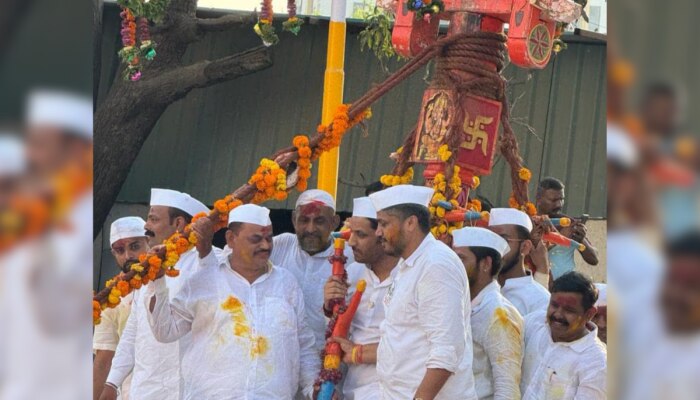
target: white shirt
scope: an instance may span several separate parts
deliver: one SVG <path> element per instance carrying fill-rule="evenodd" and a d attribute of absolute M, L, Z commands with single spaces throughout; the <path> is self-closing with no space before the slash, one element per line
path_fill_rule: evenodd
<path fill-rule="evenodd" d="M 504 284 L 501 290 L 501 294 L 511 303 L 515 306 L 522 317 L 526 316 L 530 313 L 547 309 L 550 301 L 550 293 L 540 284 L 535 281 L 530 274 L 522 277 L 507 279 Z"/>
<path fill-rule="evenodd" d="M 349 335 L 352 342 L 358 344 L 367 344 L 380 343 L 380 325 L 385 317 L 385 312 L 383 300 L 389 288 L 393 282 L 393 277 L 399 268 L 394 268 L 386 279 L 381 282 L 374 272 L 364 264 L 356 263 L 347 266 L 348 279 L 350 286 L 348 296 L 352 296 L 359 280 L 364 279 L 367 284 L 366 288 L 352 322 Z M 343 395 L 345 400 L 376 400 L 380 398 L 379 384 L 375 364 L 359 364 L 357 365 L 349 365 L 343 384 Z"/>
<path fill-rule="evenodd" d="M 463 400 L 476 399 L 472 366 L 472 341 L 469 326 L 470 317 L 469 288 L 465 270 L 457 255 L 448 247 L 429 234 L 407 260 L 399 260 L 398 270 L 384 300 L 386 317 L 380 328 L 381 339 L 379 344 L 377 369 L 382 399 L 412 399 L 428 368 L 443 369 L 453 372 L 435 399 Z"/>
<path fill-rule="evenodd" d="M 319 353 L 324 347 L 326 342 L 325 333 L 327 326 L 327 321 L 323 312 L 324 296 L 324 286 L 332 272 L 332 266 L 328 259 L 335 252 L 332 244 L 328 249 L 311 256 L 300 247 L 296 235 L 291 233 L 284 233 L 274 237 L 273 248 L 270 259 L 273 264 L 285 269 L 292 273 L 301 287 L 304 295 L 307 317 L 307 321 L 315 336 L 316 349 Z M 351 249 L 347 245 L 343 254 L 348 258 L 346 266 L 354 261 Z"/>
<path fill-rule="evenodd" d="M 99 350 L 116 351 L 119 342 L 127 323 L 131 309 L 133 297 L 133 291 L 120 300 L 122 301 L 114 308 L 105 309 L 101 314 L 101 323 L 94 327 L 93 338 L 93 352 L 95 353 Z M 131 375 L 130 373 L 122 384 L 119 398 L 123 400 L 127 400 L 130 387 Z"/>
<path fill-rule="evenodd" d="M 522 365 L 524 321 L 514 306 L 500 294 L 500 285 L 494 281 L 487 286 L 472 300 L 471 327 L 474 346 L 473 367 L 476 390 L 479 400 L 490 399 L 521 399 L 520 378 Z"/>
<path fill-rule="evenodd" d="M 300 385 L 309 399 L 313 390 L 313 383 L 320 369 L 320 358 L 314 350 L 314 337 L 306 324 L 303 295 L 294 277 L 288 272 L 270 264 L 270 270 L 251 284 L 232 269 L 228 258 L 222 261 L 212 252 L 202 260 L 203 268 L 184 284 L 180 292 L 168 303 L 168 288 L 158 280 L 150 288 L 143 307 L 147 307 L 152 295 L 156 295 L 156 303 L 149 321 L 155 337 L 164 342 L 172 342 L 191 332 L 192 343 L 183 356 L 181 367 L 184 383 L 182 396 L 183 400 L 206 399 L 292 399 Z"/>
<path fill-rule="evenodd" d="M 525 353 L 521 389 L 523 393 L 523 400 L 546 400 L 550 399 L 565 400 L 571 399 L 582 400 L 603 400 L 607 398 L 606 378 L 607 368 L 607 353 L 605 345 L 598 339 L 596 325 L 590 324 L 591 329 L 584 337 L 573 342 L 553 342 L 549 326 L 546 321 L 546 312 L 538 312 L 528 315 L 525 319 Z"/>
<path fill-rule="evenodd" d="M 115 354 L 107 381 L 119 387 L 123 384 L 130 371 L 133 371 L 129 396 L 134 400 L 146 399 L 163 400 L 178 399 L 181 385 L 180 372 L 181 353 L 180 348 L 189 346 L 190 334 L 183 337 L 179 343 L 160 343 L 154 336 L 149 326 L 147 311 L 140 304 L 143 300 L 144 293 L 152 283 L 134 292 L 134 302 L 137 306 L 133 308 Z M 174 268 L 181 270 L 178 277 L 164 277 L 158 280 L 168 287 L 170 296 L 174 296 L 182 286 L 200 267 L 198 251 L 194 248 L 182 254 Z M 221 250 L 214 247 L 213 254 L 219 254 Z"/>

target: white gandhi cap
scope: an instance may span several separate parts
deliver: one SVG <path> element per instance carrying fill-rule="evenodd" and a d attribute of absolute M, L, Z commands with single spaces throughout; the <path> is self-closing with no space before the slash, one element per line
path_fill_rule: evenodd
<path fill-rule="evenodd" d="M 14 135 L 2 133 L 0 131 L 0 177 L 4 177 L 18 175 L 24 172 L 26 165 L 25 150 L 23 142 Z"/>
<path fill-rule="evenodd" d="M 397 185 L 371 194 L 370 193 L 369 197 L 373 204 L 376 211 L 380 211 L 393 206 L 405 204 L 416 204 L 427 208 L 430 201 L 434 193 L 433 189 L 424 186 L 404 185 Z"/>
<path fill-rule="evenodd" d="M 261 226 L 268 226 L 272 225 L 271 220 L 269 216 L 270 210 L 264 207 L 252 204 L 244 204 L 233 209 L 229 214 L 228 220 L 229 224 L 234 222 L 254 224 Z"/>
<path fill-rule="evenodd" d="M 615 125 L 609 124 L 607 127 L 607 160 L 616 162 L 628 168 L 634 167 L 637 163 L 638 157 L 638 151 L 634 142 L 628 134 Z"/>
<path fill-rule="evenodd" d="M 150 206 L 164 206 L 176 208 L 181 210 L 192 216 L 202 212 L 208 213 L 209 209 L 205 205 L 188 194 L 173 190 L 153 188 L 151 191 L 151 195 Z"/>
<path fill-rule="evenodd" d="M 317 204 L 329 207 L 335 211 L 335 201 L 331 195 L 327 192 L 319 189 L 311 189 L 303 192 L 299 197 L 296 202 L 295 208 L 306 205 L 311 204 Z"/>
<path fill-rule="evenodd" d="M 596 283 L 594 284 L 598 291 L 599 291 L 598 298 L 595 304 L 596 307 L 601 306 L 607 306 L 607 285 L 604 283 Z"/>
<path fill-rule="evenodd" d="M 532 220 L 525 212 L 512 208 L 492 208 L 490 212 L 489 222 L 489 226 L 510 225 L 518 225 L 524 227 L 529 232 L 531 232 L 533 228 Z"/>
<path fill-rule="evenodd" d="M 362 197 L 353 199 L 353 210 L 352 217 L 361 217 L 373 219 L 377 219 L 376 211 L 369 197 Z"/>
<path fill-rule="evenodd" d="M 93 136 L 93 105 L 91 99 L 70 92 L 42 90 L 31 93 L 28 100 L 27 111 L 27 120 L 28 124 L 37 126 L 46 125 L 61 128 L 66 130 L 88 140 L 92 140 Z"/>
<path fill-rule="evenodd" d="M 493 249 L 499 253 L 502 258 L 510 249 L 507 242 L 500 236 L 490 230 L 478 227 L 464 227 L 466 228 L 457 229 L 452 232 L 453 242 L 452 247 L 485 247 Z"/>
<path fill-rule="evenodd" d="M 142 218 L 133 216 L 116 219 L 111 225 L 110 234 L 110 246 L 121 239 L 142 237 L 146 236 L 144 227 L 146 222 Z"/>

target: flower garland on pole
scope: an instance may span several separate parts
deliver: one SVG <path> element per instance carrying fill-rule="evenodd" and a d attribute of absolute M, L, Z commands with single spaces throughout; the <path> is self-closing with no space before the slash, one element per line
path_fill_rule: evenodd
<path fill-rule="evenodd" d="M 279 151 L 269 158 L 263 158 L 255 172 L 245 185 L 221 199 L 214 202 L 214 208 L 208 213 L 201 213 L 193 216 L 192 224 L 200 218 L 211 218 L 215 223 L 215 230 L 227 227 L 228 213 L 235 208 L 247 202 L 260 203 L 271 199 L 284 200 L 292 187 L 287 185 L 287 168 L 296 168 L 298 180 L 293 187 L 300 191 L 305 190 L 307 180 L 310 176 L 311 161 L 317 159 L 320 154 L 338 146 L 342 138 L 349 129 L 361 123 L 372 116 L 369 108 L 359 111 L 355 117 L 349 118 L 350 105 L 340 105 L 330 125 L 319 125 L 317 135 L 311 140 L 305 136 L 296 136 L 293 141 L 293 147 Z M 105 287 L 93 296 L 93 323 L 99 324 L 102 310 L 116 307 L 124 296 L 148 283 L 156 279 L 160 269 L 164 269 L 167 276 L 174 277 L 180 273 L 174 267 L 181 255 L 196 245 L 196 238 L 189 223 L 182 232 L 176 232 L 162 244 L 151 249 L 148 254 L 141 257 L 138 262 L 131 265 L 128 272 L 123 272 L 106 282 Z"/>
<path fill-rule="evenodd" d="M 531 217 L 537 215 L 537 208 L 532 202 L 528 202 L 524 204 L 520 204 L 516 199 L 514 194 L 512 192 L 508 201 L 510 207 L 517 209 L 526 213 Z M 518 178 L 528 184 L 531 179 L 532 175 L 531 171 L 523 166 L 518 172 Z"/>

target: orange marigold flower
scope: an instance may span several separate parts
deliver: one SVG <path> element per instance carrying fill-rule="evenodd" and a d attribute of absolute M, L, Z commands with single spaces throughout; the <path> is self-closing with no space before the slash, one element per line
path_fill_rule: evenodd
<path fill-rule="evenodd" d="M 320 133 L 324 133 L 326 130 L 327 129 L 325 125 L 320 124 L 320 125 L 317 126 L 317 132 Z"/>
<path fill-rule="evenodd" d="M 275 184 L 276 180 L 275 176 L 274 176 L 271 174 L 267 174 L 266 176 L 265 174 L 264 181 L 266 186 L 271 186 Z"/>
<path fill-rule="evenodd" d="M 260 181 L 256 182 L 256 187 L 258 191 L 263 191 L 265 188 L 265 182 L 263 181 Z"/>
<path fill-rule="evenodd" d="M 141 279 L 137 279 L 133 278 L 129 281 L 130 286 L 134 289 L 137 290 L 141 288 L 143 283 Z"/>
<path fill-rule="evenodd" d="M 309 159 L 307 158 L 302 158 L 297 161 L 297 163 L 300 169 L 307 169 L 310 167 L 311 163 Z"/>
<path fill-rule="evenodd" d="M 274 187 L 266 187 L 264 191 L 265 195 L 269 198 L 273 196 L 274 196 L 275 192 L 276 191 Z"/>
<path fill-rule="evenodd" d="M 225 200 L 218 200 L 214 203 L 214 207 L 218 212 L 223 214 L 228 212 L 228 206 Z"/>
<path fill-rule="evenodd" d="M 309 144 L 309 138 L 303 135 L 299 135 L 294 137 L 293 142 L 292 142 L 295 147 L 299 148 L 303 146 L 308 146 Z"/>
<path fill-rule="evenodd" d="M 276 200 L 281 201 L 285 200 L 287 197 L 287 192 L 285 191 L 279 191 L 275 193 L 274 197 Z"/>
<path fill-rule="evenodd" d="M 165 271 L 165 274 L 169 277 L 176 277 L 179 275 L 180 271 L 176 269 L 172 268 L 174 269 L 169 269 Z"/>
<path fill-rule="evenodd" d="M 196 222 L 199 219 L 207 216 L 207 213 L 203 212 L 200 212 L 193 216 L 192 221 L 192 223 Z"/>
<path fill-rule="evenodd" d="M 130 291 L 130 287 L 127 281 L 120 281 L 117 283 L 117 287 L 120 292 L 121 292 L 122 296 L 126 296 Z"/>
<path fill-rule="evenodd" d="M 308 179 L 311 175 L 311 173 L 309 169 L 300 169 L 298 173 L 299 178 L 304 179 Z"/>
<path fill-rule="evenodd" d="M 520 169 L 518 173 L 520 179 L 524 181 L 530 181 L 532 175 L 530 170 L 524 167 Z"/>
<path fill-rule="evenodd" d="M 162 261 L 158 256 L 155 255 L 148 258 L 148 264 L 153 268 L 160 268 Z"/>
<path fill-rule="evenodd" d="M 189 241 L 185 238 L 179 238 L 177 244 L 177 254 L 181 254 L 185 252 L 189 249 Z"/>
<path fill-rule="evenodd" d="M 536 206 L 531 202 L 529 202 L 526 204 L 527 214 L 531 216 L 537 215 L 537 211 Z"/>
<path fill-rule="evenodd" d="M 305 191 L 307 188 L 307 182 L 304 180 L 299 180 L 299 182 L 297 182 L 296 189 L 301 192 Z"/>
<path fill-rule="evenodd" d="M 141 264 L 144 264 L 147 258 L 147 256 L 146 254 L 143 254 L 139 255 L 138 259 Z"/>
<path fill-rule="evenodd" d="M 509 207 L 514 208 L 519 208 L 519 204 L 515 198 L 514 195 L 511 194 L 508 201 L 509 205 Z"/>
<path fill-rule="evenodd" d="M 298 151 L 299 156 L 303 158 L 308 158 L 311 156 L 312 152 L 311 148 L 309 147 L 302 147 L 304 148 L 300 148 Z"/>
<path fill-rule="evenodd" d="M 96 310 L 102 309 L 101 308 L 100 304 L 97 300 L 93 300 L 92 305 L 93 305 L 93 309 Z"/>

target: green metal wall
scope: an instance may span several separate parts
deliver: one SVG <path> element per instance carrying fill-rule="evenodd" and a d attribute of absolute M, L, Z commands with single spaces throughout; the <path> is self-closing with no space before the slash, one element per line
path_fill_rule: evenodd
<path fill-rule="evenodd" d="M 186 98 L 169 107 L 144 145 L 117 200 L 127 203 L 148 203 L 150 187 L 165 187 L 185 191 L 209 204 L 243 183 L 255 168 L 259 159 L 290 143 L 293 136 L 301 133 L 312 134 L 320 119 L 327 30 L 327 21 L 304 25 L 298 38 L 282 33 L 280 45 L 273 47 L 274 67 L 234 81 L 191 92 Z M 568 186 L 566 211 L 574 215 L 586 212 L 593 217 L 606 217 L 605 162 L 605 99 L 606 47 L 604 43 L 573 42 L 543 71 L 526 71 L 510 66 L 505 70 L 510 83 L 513 123 L 526 164 L 533 171 L 533 180 L 550 175 L 561 178 Z M 421 70 L 373 106 L 373 117 L 366 137 L 358 130 L 351 133 L 341 147 L 340 179 L 344 182 L 367 183 L 390 171 L 393 164 L 387 155 L 397 148 L 416 122 L 423 91 L 427 85 Z M 351 26 L 347 35 L 345 101 L 351 102 L 385 77 L 374 55 L 360 50 L 357 34 L 360 28 Z M 259 45 L 260 41 L 249 25 L 233 31 L 213 34 L 189 49 L 187 60 L 212 59 Z M 117 63 L 118 17 L 116 7 L 106 7 L 103 53 L 103 77 L 100 91 L 103 96 Z M 494 174 L 483 178 L 478 192 L 497 205 L 505 205 L 510 192 L 510 181 L 504 161 L 497 156 Z M 353 199 L 364 191 L 341 182 L 339 186 L 339 210 L 350 210 Z M 293 208 L 295 194 L 286 202 L 269 202 L 269 208 Z M 388 67 L 395 71 L 400 64 L 393 61 Z"/>

